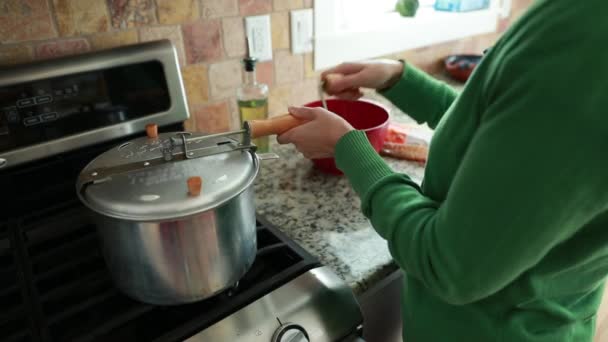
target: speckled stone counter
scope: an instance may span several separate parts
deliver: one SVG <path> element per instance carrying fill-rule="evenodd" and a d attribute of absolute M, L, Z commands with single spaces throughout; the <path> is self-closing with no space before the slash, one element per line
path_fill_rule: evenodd
<path fill-rule="evenodd" d="M 360 201 L 345 177 L 326 175 L 314 169 L 312 163 L 301 155 L 291 146 L 277 146 L 272 150 L 280 155 L 281 159 L 264 161 L 256 185 L 256 203 L 258 212 L 320 260 L 322 264 L 328 266 L 350 285 L 356 294 L 361 294 L 372 285 L 388 275 L 397 268 L 390 256 L 386 242 L 375 231 L 360 210 Z M 418 182 L 422 179 L 424 169 L 421 164 L 387 159 L 394 170 L 407 173 Z"/>

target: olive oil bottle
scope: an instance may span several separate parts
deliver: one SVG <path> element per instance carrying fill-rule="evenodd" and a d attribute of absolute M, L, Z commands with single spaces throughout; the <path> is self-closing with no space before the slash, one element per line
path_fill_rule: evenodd
<path fill-rule="evenodd" d="M 255 68 L 257 60 L 251 57 L 243 58 L 244 70 L 244 84 L 237 89 L 237 101 L 241 122 L 257 119 L 264 119 L 268 117 L 268 85 L 257 82 L 256 77 Z M 269 137 L 263 137 L 252 140 L 256 144 L 260 152 L 269 152 Z"/>

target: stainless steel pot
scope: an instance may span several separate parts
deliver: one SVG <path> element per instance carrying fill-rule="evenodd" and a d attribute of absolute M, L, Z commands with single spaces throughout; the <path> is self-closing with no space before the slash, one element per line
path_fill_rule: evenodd
<path fill-rule="evenodd" d="M 250 144 L 249 132 L 242 130 L 242 139 L 236 139 L 233 133 L 206 136 L 188 133 L 166 133 L 154 138 L 140 138 L 117 147 L 101 155 L 90 163 L 81 173 L 77 185 L 80 198 L 94 213 L 105 259 L 116 285 L 129 296 L 147 303 L 163 305 L 181 304 L 204 299 L 235 285 L 248 270 L 254 261 L 256 253 L 256 225 L 253 182 L 258 172 L 260 158 L 255 152 L 255 146 Z M 194 196 L 189 192 L 187 180 L 192 177 L 201 177 L 202 190 L 200 195 Z"/>

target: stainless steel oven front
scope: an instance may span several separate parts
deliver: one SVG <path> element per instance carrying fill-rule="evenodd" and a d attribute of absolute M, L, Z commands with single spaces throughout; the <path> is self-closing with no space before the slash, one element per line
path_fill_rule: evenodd
<path fill-rule="evenodd" d="M 153 121 L 160 126 L 183 121 L 189 117 L 176 51 L 170 40 L 162 40 L 51 60 L 9 67 L 0 70 L 0 168 L 10 168 L 21 164 L 86 146 L 126 136 L 144 130 L 146 123 Z"/>

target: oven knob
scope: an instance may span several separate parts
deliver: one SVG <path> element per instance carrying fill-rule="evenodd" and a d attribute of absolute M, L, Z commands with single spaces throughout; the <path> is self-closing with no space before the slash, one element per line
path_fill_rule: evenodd
<path fill-rule="evenodd" d="M 304 328 L 298 325 L 292 324 L 285 324 L 280 327 L 275 333 L 272 338 L 272 342 L 309 342 L 308 334 L 306 332 Z"/>

